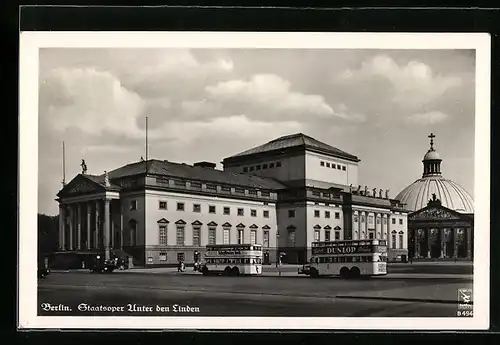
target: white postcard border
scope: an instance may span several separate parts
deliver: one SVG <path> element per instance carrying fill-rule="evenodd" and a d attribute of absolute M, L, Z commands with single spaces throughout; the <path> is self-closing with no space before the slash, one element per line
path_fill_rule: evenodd
<path fill-rule="evenodd" d="M 18 327 L 25 329 L 56 328 L 61 329 L 244 329 L 351 329 L 379 330 L 383 329 L 404 330 L 462 330 L 485 329 L 489 328 L 489 255 L 490 241 L 489 237 L 490 221 L 490 120 L 490 35 L 485 33 L 327 33 L 203 32 L 22 32 L 20 36 L 19 145 L 19 223 L 18 237 L 19 241 L 18 312 Z M 154 48 L 239 48 L 346 49 L 476 49 L 475 186 L 474 200 L 475 204 L 474 263 L 473 291 L 474 297 L 474 316 L 470 318 L 376 318 L 303 317 L 299 318 L 275 317 L 157 317 L 57 317 L 37 316 L 37 231 L 38 185 L 38 50 L 47 47 L 84 48 Z"/>

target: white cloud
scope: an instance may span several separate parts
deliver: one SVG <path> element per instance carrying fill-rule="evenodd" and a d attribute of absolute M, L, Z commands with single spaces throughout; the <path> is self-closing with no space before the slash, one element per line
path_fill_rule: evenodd
<path fill-rule="evenodd" d="M 245 115 L 236 115 L 227 117 L 216 117 L 206 121 L 180 122 L 178 121 L 166 123 L 163 127 L 154 129 L 150 131 L 151 138 L 156 139 L 160 138 L 165 139 L 172 139 L 179 143 L 190 143 L 199 138 L 206 137 L 208 132 L 215 142 L 224 139 L 239 139 L 268 137 L 287 134 L 300 131 L 303 127 L 301 123 L 294 121 L 285 121 L 272 123 L 268 122 L 251 120 Z"/>
<path fill-rule="evenodd" d="M 414 114 L 408 117 L 407 118 L 407 122 L 415 124 L 424 125 L 431 125 L 439 123 L 444 121 L 448 119 L 448 115 L 442 112 L 438 111 L 432 111 L 430 112 Z"/>
<path fill-rule="evenodd" d="M 403 106 L 411 106 L 424 104 L 433 101 L 451 89 L 462 85 L 462 79 L 456 76 L 435 74 L 427 64 L 417 61 L 411 61 L 406 64 L 400 65 L 393 59 L 386 55 L 378 55 L 364 61 L 359 69 L 348 69 L 343 72 L 336 78 L 336 82 L 346 82 L 363 83 L 363 81 L 381 79 L 388 81 L 392 86 L 392 101 Z"/>
<path fill-rule="evenodd" d="M 138 117 L 142 115 L 145 103 L 137 94 L 125 89 L 117 78 L 108 72 L 100 72 L 92 68 L 76 69 L 59 68 L 46 75 L 40 86 L 40 104 L 41 118 L 49 128 L 62 132 L 70 128 L 77 128 L 87 134 L 99 135 L 107 133 L 135 137 L 143 135 L 136 122 Z M 55 95 L 58 99 L 54 99 Z"/>

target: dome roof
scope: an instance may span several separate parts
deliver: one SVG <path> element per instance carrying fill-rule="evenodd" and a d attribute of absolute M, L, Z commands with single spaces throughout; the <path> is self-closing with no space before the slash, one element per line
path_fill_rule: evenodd
<path fill-rule="evenodd" d="M 472 198 L 463 187 L 450 180 L 446 179 L 441 176 L 428 176 L 417 180 L 413 183 L 401 191 L 396 197 L 401 203 L 406 204 L 406 208 L 410 210 L 415 211 L 426 207 L 429 200 L 432 199 L 432 194 L 435 193 L 438 200 L 440 200 L 443 206 L 461 213 L 474 213 L 474 203 Z"/>
<path fill-rule="evenodd" d="M 424 161 L 431 160 L 439 160 L 441 159 L 439 155 L 436 151 L 432 150 L 429 150 L 425 155 L 423 159 Z"/>

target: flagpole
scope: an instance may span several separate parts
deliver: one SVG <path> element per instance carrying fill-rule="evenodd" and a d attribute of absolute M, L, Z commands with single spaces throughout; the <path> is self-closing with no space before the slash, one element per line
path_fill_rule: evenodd
<path fill-rule="evenodd" d="M 65 185 L 65 144 L 63 140 L 62 145 L 62 170 L 63 176 L 62 180 L 63 188 Z"/>

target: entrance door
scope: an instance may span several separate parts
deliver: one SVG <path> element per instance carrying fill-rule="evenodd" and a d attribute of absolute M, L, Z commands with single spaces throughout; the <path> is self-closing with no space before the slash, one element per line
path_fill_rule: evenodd
<path fill-rule="evenodd" d="M 270 259 L 269 252 L 265 252 L 263 258 L 263 264 L 265 265 L 269 265 L 270 263 Z"/>

